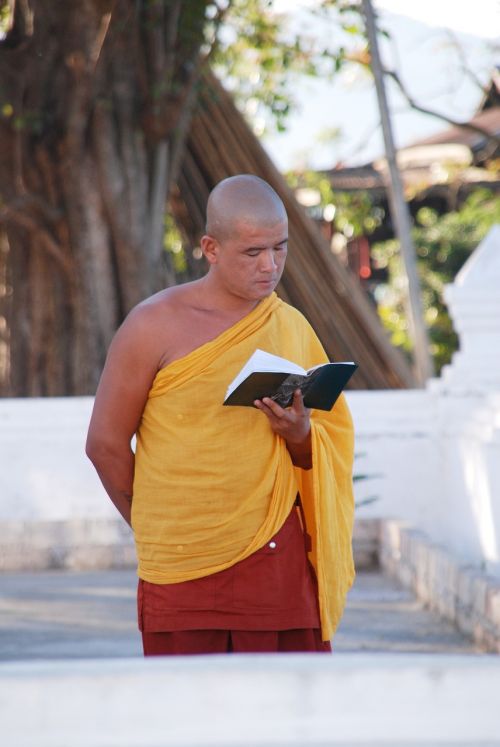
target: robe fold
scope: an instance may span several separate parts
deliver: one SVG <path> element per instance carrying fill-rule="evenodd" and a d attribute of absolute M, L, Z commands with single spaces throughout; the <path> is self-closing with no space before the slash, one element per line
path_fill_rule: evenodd
<path fill-rule="evenodd" d="M 222 406 L 227 387 L 256 348 L 287 358 L 307 369 L 328 360 L 312 328 L 300 313 L 273 294 L 259 303 L 251 313 L 214 339 L 160 370 L 153 382 L 137 433 L 136 459 L 132 508 L 132 523 L 137 549 L 139 578 L 153 583 L 166 584 L 197 579 L 226 569 L 263 547 L 286 521 L 299 490 L 309 533 L 312 539 L 310 558 L 317 576 L 319 604 L 323 639 L 330 640 L 342 615 L 346 594 L 354 579 L 352 536 L 354 505 L 352 489 L 353 437 L 352 421 L 343 394 L 330 412 L 312 410 L 312 470 L 294 468 L 284 440 L 272 432 L 267 418 L 256 408 Z"/>

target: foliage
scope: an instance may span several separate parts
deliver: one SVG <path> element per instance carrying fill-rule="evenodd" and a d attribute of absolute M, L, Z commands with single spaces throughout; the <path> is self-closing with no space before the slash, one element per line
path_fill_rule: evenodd
<path fill-rule="evenodd" d="M 164 250 L 171 261 L 176 276 L 182 276 L 187 271 L 187 264 L 185 252 L 183 244 L 183 239 L 172 215 L 166 214 L 164 220 L 164 225 L 163 246 Z"/>
<path fill-rule="evenodd" d="M 413 234 L 422 286 L 422 295 L 425 322 L 429 330 L 432 352 L 437 373 L 449 362 L 459 343 L 443 298 L 444 286 L 452 281 L 470 254 L 482 240 L 493 224 L 500 222 L 500 198 L 487 189 L 478 189 L 471 193 L 459 208 L 444 215 L 429 207 L 422 207 L 417 214 Z M 382 223 L 385 210 L 373 204 L 369 193 L 361 191 L 353 193 L 334 192 L 328 176 L 312 171 L 302 173 L 290 172 L 285 176 L 292 189 L 307 188 L 317 191 L 317 203 L 311 211 L 315 218 L 332 217 L 335 230 L 346 240 L 359 236 L 370 236 Z M 374 244 L 371 251 L 372 261 L 376 269 L 387 270 L 388 280 L 376 286 L 375 295 L 379 315 L 384 326 L 390 334 L 392 343 L 403 350 L 409 357 L 412 349 L 404 304 L 406 285 L 402 271 L 398 240 L 392 239 Z"/>
<path fill-rule="evenodd" d="M 5 35 L 8 29 L 11 17 L 11 11 L 7 0 L 0 0 L 0 39 Z"/>
<path fill-rule="evenodd" d="M 369 193 L 361 190 L 353 193 L 339 192 L 333 190 L 328 176 L 319 172 L 311 171 L 304 172 L 289 172 L 285 175 L 288 183 L 292 189 L 305 188 L 317 191 L 318 195 L 318 207 L 322 215 L 326 220 L 331 219 L 334 223 L 335 229 L 343 234 L 346 239 L 361 236 L 369 236 L 381 223 L 384 216 L 384 211 L 373 204 Z"/>
<path fill-rule="evenodd" d="M 425 321 L 429 330 L 431 349 L 437 371 L 450 361 L 452 353 L 456 350 L 458 341 L 443 298 L 444 286 L 452 281 L 470 254 L 484 237 L 493 224 L 500 222 L 500 197 L 485 189 L 476 189 L 457 210 L 441 215 L 428 206 L 418 210 L 413 236 L 415 244 L 421 281 Z M 404 306 L 404 287 L 398 241 L 392 240 L 375 244 L 372 250 L 373 257 L 377 266 L 388 270 L 388 283 L 378 287 L 376 293 L 380 318 L 391 334 L 392 342 L 407 352 L 411 348 Z"/>
<path fill-rule="evenodd" d="M 299 9 L 298 16 L 302 19 L 320 14 L 331 30 L 327 39 L 319 40 L 316 34 L 308 34 L 306 21 L 294 28 L 287 13 L 276 13 L 273 0 L 230 0 L 212 57 L 212 67 L 230 90 L 243 112 L 252 120 L 257 132 L 262 133 L 265 128 L 273 125 L 279 130 L 284 130 L 287 117 L 297 104 L 293 94 L 293 79 L 296 74 L 327 77 L 339 72 L 348 58 L 344 44 L 346 35 L 361 34 L 359 8 L 341 0 L 318 0 L 309 7 Z"/>

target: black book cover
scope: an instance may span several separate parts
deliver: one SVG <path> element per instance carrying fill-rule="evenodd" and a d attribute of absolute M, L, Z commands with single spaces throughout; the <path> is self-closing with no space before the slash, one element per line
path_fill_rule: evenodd
<path fill-rule="evenodd" d="M 236 406 L 253 406 L 254 400 L 270 397 L 283 407 L 291 406 L 294 391 L 300 387 L 304 397 L 304 403 L 306 407 L 330 411 L 358 366 L 353 363 L 328 363 L 316 368 L 306 375 L 271 372 L 252 372 L 226 399 L 223 405 Z"/>

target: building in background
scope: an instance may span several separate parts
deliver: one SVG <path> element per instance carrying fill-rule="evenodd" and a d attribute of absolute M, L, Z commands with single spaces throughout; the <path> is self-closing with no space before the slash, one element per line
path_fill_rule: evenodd
<path fill-rule="evenodd" d="M 500 194 L 500 73 L 496 70 L 475 116 L 467 123 L 471 126 L 450 126 L 435 135 L 421 139 L 399 150 L 397 156 L 411 213 L 414 218 L 422 207 L 431 207 L 440 214 L 456 210 L 473 190 L 483 186 Z M 367 194 L 377 216 L 376 226 L 364 235 L 349 236 L 336 225 L 335 206 L 323 206 L 320 191 L 310 187 L 296 189 L 297 198 L 319 224 L 324 235 L 329 239 L 333 252 L 338 255 L 357 277 L 360 283 L 372 297 L 375 285 L 386 279 L 385 270 L 377 267 L 370 252 L 370 245 L 395 237 L 388 202 L 388 170 L 385 158 L 380 158 L 361 166 L 345 167 L 341 164 L 323 173 L 328 179 L 335 194 L 355 195 L 363 193 Z"/>

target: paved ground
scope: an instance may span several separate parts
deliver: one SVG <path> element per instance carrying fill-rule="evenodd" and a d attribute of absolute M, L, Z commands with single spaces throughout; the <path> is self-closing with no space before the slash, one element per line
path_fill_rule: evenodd
<path fill-rule="evenodd" d="M 471 641 L 462 635 L 452 624 L 445 621 L 437 614 L 428 610 L 412 593 L 397 582 L 377 573 L 358 573 L 355 583 L 348 596 L 347 607 L 335 637 L 334 644 L 336 651 L 345 652 L 438 653 L 481 653 L 480 649 Z"/>
<path fill-rule="evenodd" d="M 51 572 L 0 575 L 0 660 L 118 657 L 141 656 L 142 652 L 136 625 L 135 595 L 136 579 L 132 570 L 89 573 Z M 477 649 L 451 626 L 423 607 L 410 592 L 378 573 L 359 573 L 355 585 L 349 594 L 347 608 L 335 640 L 335 649 L 340 652 L 477 653 Z"/>

